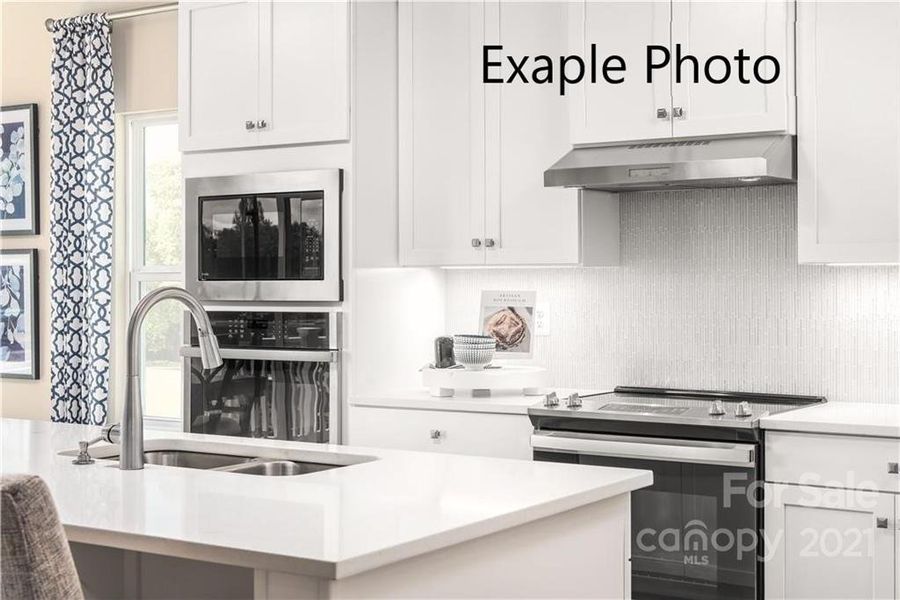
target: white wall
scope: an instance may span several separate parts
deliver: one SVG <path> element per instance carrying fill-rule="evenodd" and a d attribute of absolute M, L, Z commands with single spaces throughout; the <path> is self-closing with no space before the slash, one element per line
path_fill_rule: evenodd
<path fill-rule="evenodd" d="M 738 189 L 631 193 L 621 195 L 622 267 L 601 269 L 447 270 L 446 275 L 447 331 L 456 332 L 475 328 L 481 289 L 534 289 L 550 313 L 550 336 L 536 338 L 536 359 L 549 367 L 556 386 L 609 387 L 619 384 L 825 395 L 833 401 L 900 402 L 900 270 L 896 267 L 847 267 L 797 265 L 796 190 L 792 185 Z"/>

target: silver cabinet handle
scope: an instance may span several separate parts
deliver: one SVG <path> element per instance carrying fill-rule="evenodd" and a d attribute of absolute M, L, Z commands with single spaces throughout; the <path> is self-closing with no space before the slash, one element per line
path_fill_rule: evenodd
<path fill-rule="evenodd" d="M 254 121 L 248 120 L 249 121 L 245 121 L 245 129 L 249 131 L 250 130 L 252 130 L 256 128 L 256 124 Z"/>
<path fill-rule="evenodd" d="M 267 121 L 263 119 L 256 122 L 258 123 L 256 124 L 258 129 L 266 129 L 268 125 Z"/>
<path fill-rule="evenodd" d="M 888 465 L 888 473 L 893 474 L 900 474 L 900 463 L 896 462 L 889 462 Z"/>
<path fill-rule="evenodd" d="M 883 529 L 887 529 L 888 527 L 889 522 L 888 518 L 880 517 L 876 517 L 876 528 Z"/>
<path fill-rule="evenodd" d="M 665 108 L 658 108 L 656 112 L 657 119 L 661 119 L 666 120 L 669 118 L 669 114 L 667 109 Z"/>
<path fill-rule="evenodd" d="M 471 240 L 471 244 L 473 248 L 480 248 L 482 244 L 482 240 L 478 238 L 474 238 Z"/>
<path fill-rule="evenodd" d="M 684 111 L 682 107 L 673 107 L 673 117 L 677 119 L 683 119 L 684 117 Z"/>
<path fill-rule="evenodd" d="M 430 431 L 430 439 L 434 440 L 438 440 L 442 438 L 444 433 L 437 429 L 433 429 L 431 430 Z"/>
<path fill-rule="evenodd" d="M 485 238 L 485 246 L 488 248 L 493 248 L 495 245 L 495 240 L 491 238 L 487 238 L 486 240 Z"/>

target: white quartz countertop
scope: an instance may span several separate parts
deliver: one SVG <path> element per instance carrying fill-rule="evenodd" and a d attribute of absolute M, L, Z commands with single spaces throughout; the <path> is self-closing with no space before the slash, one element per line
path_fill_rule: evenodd
<path fill-rule="evenodd" d="M 77 441 L 94 437 L 99 429 L 95 427 L 3 418 L 0 472 L 39 474 L 50 487 L 69 538 L 75 541 L 332 579 L 344 577 L 546 517 L 650 485 L 653 475 L 648 471 L 415 452 L 307 444 L 167 432 L 145 432 L 148 448 L 172 439 L 181 444 L 214 443 L 219 452 L 325 453 L 337 463 L 355 455 L 376 458 L 369 462 L 293 477 L 271 477 L 150 465 L 140 471 L 121 471 L 113 461 L 99 459 L 94 465 L 76 466 L 58 452 L 77 448 Z"/>
<path fill-rule="evenodd" d="M 526 415 L 528 407 L 536 405 L 543 401 L 543 396 L 526 396 L 520 391 L 495 391 L 489 396 L 476 396 L 468 392 L 457 391 L 453 397 L 433 397 L 426 388 L 421 389 L 401 390 L 375 394 L 360 395 L 349 398 L 350 405 L 357 406 L 382 407 L 427 410 L 441 410 L 467 412 L 478 412 Z M 555 391 L 563 403 L 569 394 L 576 392 L 582 395 L 598 393 L 594 390 L 565 389 L 560 388 L 548 388 L 548 391 Z"/>
<path fill-rule="evenodd" d="M 761 418 L 760 423 L 764 429 L 831 434 L 888 437 L 900 438 L 900 405 L 851 403 L 847 402 L 829 402 Z"/>

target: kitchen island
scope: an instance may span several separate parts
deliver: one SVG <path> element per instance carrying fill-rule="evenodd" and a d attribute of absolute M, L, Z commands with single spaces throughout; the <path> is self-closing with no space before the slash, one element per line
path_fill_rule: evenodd
<path fill-rule="evenodd" d="M 618 598 L 630 596 L 630 492 L 653 483 L 650 471 L 592 467 L 479 457 L 146 431 L 146 450 L 183 450 L 239 456 L 260 456 L 304 462 L 347 465 L 302 475 L 277 477 L 156 465 L 137 471 L 119 471 L 115 460 L 99 460 L 89 465 L 73 465 L 71 453 L 81 440 L 95 437 L 100 430 L 96 427 L 3 419 L 1 473 L 32 473 L 43 477 L 52 491 L 89 598 L 110 596 L 218 598 L 579 597 Z M 100 443 L 90 450 L 95 457 L 113 457 L 118 448 Z"/>

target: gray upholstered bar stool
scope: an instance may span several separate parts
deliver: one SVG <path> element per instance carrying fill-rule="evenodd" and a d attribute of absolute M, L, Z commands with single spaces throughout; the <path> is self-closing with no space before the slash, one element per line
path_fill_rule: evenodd
<path fill-rule="evenodd" d="M 2 584 L 0 598 L 14 600 L 83 600 L 83 593 L 65 533 L 59 519 L 52 497 L 45 483 L 39 477 L 32 475 L 10 475 L 0 477 L 0 493 L 2 497 L 0 508 L 0 577 Z"/>

